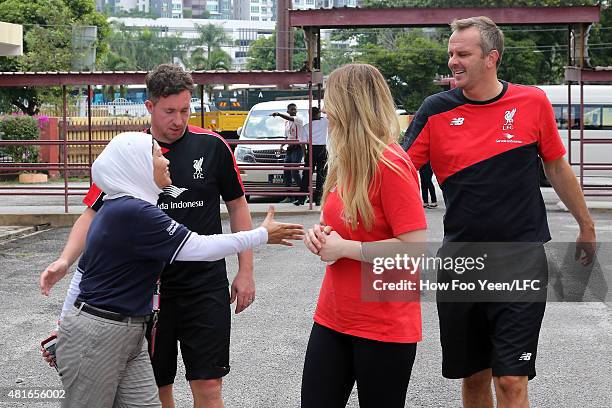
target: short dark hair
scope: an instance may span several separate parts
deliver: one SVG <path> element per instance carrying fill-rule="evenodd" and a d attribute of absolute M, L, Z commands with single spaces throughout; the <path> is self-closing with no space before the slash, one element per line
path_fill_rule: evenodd
<path fill-rule="evenodd" d="M 297 105 L 295 103 L 291 103 L 287 105 L 287 109 L 288 109 L 293 106 L 297 108 Z"/>
<path fill-rule="evenodd" d="M 320 109 L 318 107 L 314 106 L 311 109 L 311 113 L 313 116 L 318 114 L 320 113 Z"/>
<path fill-rule="evenodd" d="M 152 71 L 147 74 L 146 79 L 146 83 L 148 94 L 148 98 L 155 103 L 161 97 L 165 97 L 178 94 L 186 90 L 192 93 L 194 89 L 194 85 L 193 80 L 190 74 L 177 65 L 169 64 L 161 64 Z"/>

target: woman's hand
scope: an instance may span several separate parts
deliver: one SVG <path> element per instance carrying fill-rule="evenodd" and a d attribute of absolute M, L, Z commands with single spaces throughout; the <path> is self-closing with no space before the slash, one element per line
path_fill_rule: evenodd
<path fill-rule="evenodd" d="M 304 230 L 303 225 L 298 224 L 282 223 L 274 220 L 275 211 L 274 206 L 270 205 L 267 216 L 260 226 L 266 228 L 268 235 L 268 244 L 279 244 L 289 246 L 293 246 L 293 243 L 289 242 L 289 240 L 301 240 L 304 236 Z"/>
<path fill-rule="evenodd" d="M 316 224 L 311 228 L 306 233 L 303 240 L 306 247 L 315 255 L 319 255 L 319 251 L 324 243 L 325 243 L 326 237 L 332 230 L 332 228 L 328 226 Z"/>
<path fill-rule="evenodd" d="M 348 248 L 348 244 L 350 241 L 343 239 L 337 232 L 329 230 L 331 231 L 326 235 L 325 240 L 318 252 L 318 254 L 323 262 L 334 262 L 339 259 L 347 256 L 345 254 Z"/>

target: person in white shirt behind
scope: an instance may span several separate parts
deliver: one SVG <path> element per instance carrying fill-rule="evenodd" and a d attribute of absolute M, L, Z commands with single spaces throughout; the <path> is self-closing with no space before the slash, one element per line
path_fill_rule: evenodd
<path fill-rule="evenodd" d="M 315 188 L 313 196 L 315 206 L 320 206 L 323 185 L 326 177 L 327 152 L 326 143 L 327 145 L 328 122 L 327 117 L 322 117 L 319 107 L 311 107 L 312 127 L 312 149 L 313 153 L 312 164 L 313 175 L 317 173 Z M 301 192 L 308 192 L 308 174 L 305 169 L 302 174 L 302 178 L 300 188 Z M 304 138 L 300 141 L 308 142 L 308 123 L 304 125 L 302 134 Z M 304 204 L 306 197 L 300 197 L 292 203 L 297 206 Z M 309 166 L 309 156 L 308 146 L 306 146 L 306 151 L 304 157 L 305 166 Z"/>
<path fill-rule="evenodd" d="M 304 123 L 302 119 L 297 114 L 297 107 L 295 103 L 291 103 L 287 105 L 287 115 L 279 112 L 274 112 L 269 116 L 276 117 L 282 117 L 285 121 L 285 139 L 291 141 L 302 140 L 302 135 Z M 303 156 L 303 149 L 301 145 L 295 144 L 289 144 L 287 147 L 285 159 L 284 161 L 286 164 L 291 163 L 301 163 Z M 297 186 L 301 186 L 302 183 L 299 170 L 285 170 L 283 179 L 285 187 L 290 187 L 293 179 Z M 293 202 L 293 198 L 288 196 L 280 203 L 288 203 Z"/>

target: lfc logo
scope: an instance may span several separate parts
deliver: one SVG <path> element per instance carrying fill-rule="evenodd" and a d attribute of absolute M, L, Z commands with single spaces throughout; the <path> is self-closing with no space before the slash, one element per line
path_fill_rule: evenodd
<path fill-rule="evenodd" d="M 506 111 L 504 116 L 505 122 L 503 126 L 502 125 L 502 130 L 512 130 L 513 128 L 514 120 L 514 116 L 516 112 L 517 108 L 514 108 L 514 109 Z"/>
<path fill-rule="evenodd" d="M 193 175 L 194 180 L 195 179 L 203 179 L 204 177 L 202 170 L 203 158 L 202 156 L 201 158 L 194 160 L 193 161 L 193 167 L 195 171 Z"/>

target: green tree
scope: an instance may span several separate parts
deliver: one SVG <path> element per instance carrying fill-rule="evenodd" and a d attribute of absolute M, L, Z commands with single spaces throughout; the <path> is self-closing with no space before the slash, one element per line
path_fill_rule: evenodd
<path fill-rule="evenodd" d="M 30 116 L 20 115 L 4 117 L 0 122 L 0 132 L 3 132 L 3 140 L 35 140 L 39 139 L 39 121 Z M 31 145 L 14 145 L 8 146 L 2 149 L 2 153 L 11 156 L 14 162 L 19 163 L 38 163 L 38 147 Z"/>
<path fill-rule="evenodd" d="M 394 40 L 393 49 L 389 49 L 375 45 L 366 45 L 360 51 L 360 55 L 356 60 L 376 66 L 387 80 L 396 104 L 401 105 L 408 111 L 416 111 L 426 96 L 440 91 L 439 87 L 435 86 L 433 82 L 439 71 L 444 69 L 446 65 L 446 48 L 439 43 L 422 37 L 415 33 L 403 33 Z"/>
<path fill-rule="evenodd" d="M 118 54 L 111 50 L 106 54 L 102 64 L 105 70 L 114 71 L 127 71 L 135 69 L 133 63 L 126 57 Z M 114 100 L 115 90 L 115 86 L 109 85 L 104 87 L 104 93 L 110 100 Z M 119 88 L 121 94 L 125 93 L 125 89 L 122 84 Z"/>
<path fill-rule="evenodd" d="M 247 63 L 246 68 L 252 70 L 272 70 L 276 69 L 276 36 L 274 35 L 268 37 L 261 37 L 252 42 L 247 53 Z"/>
<path fill-rule="evenodd" d="M 191 69 L 198 70 L 229 70 L 231 67 L 231 56 L 225 51 L 221 47 L 231 43 L 231 39 L 222 26 L 209 23 L 205 25 L 197 25 L 198 34 L 198 38 L 191 43 L 195 47 L 192 52 L 187 64 Z M 210 96 L 213 92 L 214 84 L 206 84 L 204 87 L 205 92 Z"/>
<path fill-rule="evenodd" d="M 504 54 L 501 64 L 498 71 L 498 77 L 516 83 L 531 85 L 547 83 L 554 83 L 557 79 L 554 75 L 554 71 L 549 71 L 551 75 L 547 78 L 542 77 L 542 66 L 546 66 L 543 53 L 537 51 L 535 42 L 531 39 L 515 40 L 511 38 L 506 38 L 505 43 L 507 50 Z"/>
<path fill-rule="evenodd" d="M 512 82 L 532 84 L 562 83 L 564 78 L 564 67 L 567 63 L 567 26 L 517 26 L 515 27 L 503 27 L 506 39 L 506 48 L 500 71 L 500 77 Z M 365 7 L 462 7 L 543 6 L 564 6 L 597 4 L 592 0 L 466 0 L 458 2 L 454 0 L 365 0 Z M 419 32 L 418 29 L 392 28 L 376 28 L 335 31 L 332 35 L 333 40 L 349 41 L 356 44 L 353 50 L 373 46 L 392 49 L 393 38 L 405 32 Z M 612 13 L 609 0 L 602 3 L 601 23 L 594 25 L 589 39 L 591 60 L 592 65 L 612 65 L 612 55 L 609 51 L 612 40 Z M 423 36 L 439 43 L 445 48 L 450 32 L 449 28 L 439 28 L 434 30 L 423 31 Z M 440 73 L 448 74 L 448 70 L 442 68 Z M 350 55 L 350 51 L 344 50 L 345 54 Z"/>
<path fill-rule="evenodd" d="M 175 59 L 184 60 L 188 49 L 189 41 L 181 38 L 179 34 L 170 35 L 165 29 L 153 27 L 148 27 L 143 29 L 130 27 L 118 22 L 113 22 L 112 25 L 113 30 L 108 40 L 110 49 L 112 53 L 123 58 L 120 62 L 124 70 L 151 70 L 156 66 L 163 63 L 173 63 Z M 112 65 L 119 62 L 116 58 L 110 57 L 102 62 L 104 69 L 111 70 L 116 69 Z"/>
<path fill-rule="evenodd" d="M 229 70 L 231 67 L 231 58 L 228 53 L 220 49 L 213 50 L 208 57 L 202 49 L 197 49 L 192 52 L 189 62 L 190 68 L 197 70 Z"/>
<path fill-rule="evenodd" d="M 355 52 L 347 45 L 331 41 L 322 43 L 321 54 L 321 70 L 325 76 L 330 73 L 335 69 L 341 66 L 354 61 L 357 56 Z"/>
<path fill-rule="evenodd" d="M 604 3 L 601 13 L 600 22 L 592 27 L 591 33 L 589 37 L 589 44 L 592 44 L 589 48 L 589 54 L 591 58 L 591 66 L 612 66 L 612 52 L 609 51 L 612 49 L 612 2 L 608 1 Z"/>
<path fill-rule="evenodd" d="M 274 31 L 271 37 L 261 37 L 252 42 L 247 53 L 247 69 L 258 70 L 276 70 L 276 32 Z M 303 68 L 304 64 L 307 59 L 307 55 L 305 45 L 304 34 L 302 30 L 294 30 L 294 44 L 292 58 L 292 69 L 299 70 Z"/>
<path fill-rule="evenodd" d="M 29 71 L 70 70 L 72 58 L 72 26 L 94 25 L 98 27 L 97 33 L 96 50 L 97 60 L 101 59 L 107 48 L 105 40 L 108 34 L 108 27 L 105 16 L 95 11 L 95 0 L 0 0 L 0 21 L 15 23 L 24 25 L 24 55 L 17 57 L 0 57 L 0 71 Z M 0 89 L 0 105 L 4 106 L 11 105 L 29 115 L 35 115 L 39 110 L 40 104 L 47 100 L 56 98 L 58 92 L 56 88 L 8 88 Z"/>
<path fill-rule="evenodd" d="M 231 58 L 226 52 L 221 49 L 222 46 L 230 44 L 231 40 L 222 26 L 209 23 L 205 25 L 196 25 L 198 36 L 196 40 L 194 40 L 193 45 L 195 48 L 191 55 L 195 54 L 199 67 L 198 69 L 218 69 L 213 66 L 225 63 L 230 62 L 225 69 L 229 68 L 231 64 Z"/>

